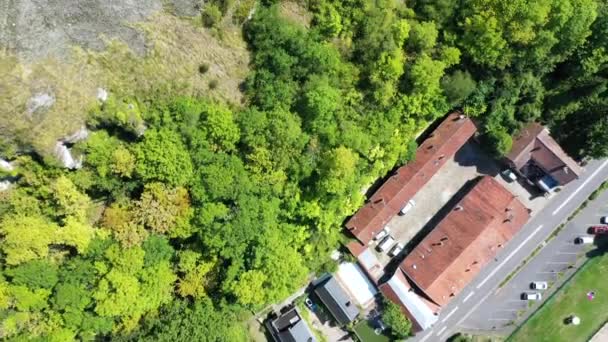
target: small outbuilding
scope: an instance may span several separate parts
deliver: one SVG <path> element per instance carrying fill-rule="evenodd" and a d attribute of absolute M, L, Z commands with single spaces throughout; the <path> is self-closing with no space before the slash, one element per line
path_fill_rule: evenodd
<path fill-rule="evenodd" d="M 277 342 L 317 342 L 317 340 L 305 321 L 302 318 L 298 310 L 294 307 L 281 315 L 270 321 L 266 324 L 273 338 Z"/>
<path fill-rule="evenodd" d="M 532 123 L 520 130 L 519 134 L 513 138 L 513 145 L 511 150 L 505 157 L 507 163 L 510 167 L 536 184 L 543 190 L 547 192 L 559 185 L 562 186 L 578 178 L 582 172 L 582 168 L 570 157 L 566 153 L 551 136 L 547 128 L 538 123 Z"/>

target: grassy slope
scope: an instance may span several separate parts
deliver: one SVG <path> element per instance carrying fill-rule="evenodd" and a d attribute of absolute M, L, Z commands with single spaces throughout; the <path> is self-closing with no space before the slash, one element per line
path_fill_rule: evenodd
<path fill-rule="evenodd" d="M 227 20 L 221 36 L 209 29 L 202 28 L 197 19 L 181 19 L 166 13 L 158 13 L 145 22 L 133 26 L 146 33 L 149 49 L 146 55 L 142 57 L 135 54 L 121 41 L 109 41 L 106 50 L 99 52 L 73 47 L 73 58 L 67 62 L 51 58 L 24 64 L 13 56 L 0 52 L 0 139 L 19 141 L 24 145 L 31 146 L 40 154 L 50 155 L 56 140 L 72 133 L 83 125 L 87 118 L 89 109 L 96 104 L 96 87 L 102 87 L 122 96 L 135 96 L 148 91 L 156 86 L 169 83 L 180 87 L 179 93 L 185 95 L 203 95 L 223 100 L 236 105 L 241 103 L 243 97 L 238 87 L 248 73 L 249 54 L 238 27 Z M 52 93 L 57 100 L 49 110 L 40 113 L 30 114 L 26 110 L 29 97 L 39 93 Z M 209 70 L 203 74 L 198 71 L 200 64 L 208 64 Z M 213 79 L 218 81 L 217 89 L 210 89 L 209 84 Z"/>
<path fill-rule="evenodd" d="M 538 310 L 509 340 L 514 342 L 543 341 L 551 342 L 562 341 L 575 342 L 579 341 L 583 342 L 588 340 L 608 319 L 608 283 L 606 279 L 608 272 L 608 253 L 591 259 L 563 288 Z M 567 325 L 563 323 L 564 319 L 575 313 L 581 320 L 580 326 Z M 588 300 L 586 296 L 588 291 L 593 291 L 597 294 L 594 300 Z"/>

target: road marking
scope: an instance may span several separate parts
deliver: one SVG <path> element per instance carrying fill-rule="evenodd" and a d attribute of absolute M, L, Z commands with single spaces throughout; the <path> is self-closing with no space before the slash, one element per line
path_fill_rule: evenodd
<path fill-rule="evenodd" d="M 558 212 L 581 190 L 585 187 L 587 183 L 591 181 L 607 164 L 608 166 L 608 159 L 601 164 L 601 166 L 592 173 L 589 178 L 588 178 L 568 197 L 564 202 L 563 200 L 562 204 L 551 214 L 554 215 Z"/>
<path fill-rule="evenodd" d="M 579 253 L 577 252 L 557 252 L 557 254 L 570 255 L 575 255 Z"/>
<path fill-rule="evenodd" d="M 451 315 L 455 313 L 458 309 L 458 306 L 457 306 L 449 313 L 447 315 L 440 323 L 443 323 L 451 317 Z"/>
<path fill-rule="evenodd" d="M 491 292 L 488 292 L 478 303 L 471 308 L 468 313 L 464 315 L 462 319 L 452 326 L 460 326 L 462 322 L 468 318 L 491 294 Z"/>
<path fill-rule="evenodd" d="M 514 250 L 485 278 L 476 288 L 478 289 L 482 287 L 493 275 L 497 273 L 504 264 L 509 261 L 511 257 L 517 253 L 531 238 L 538 233 L 543 226 L 542 223 Z"/>
<path fill-rule="evenodd" d="M 447 326 L 444 326 L 436 335 L 436 336 L 440 336 L 447 328 Z"/>
<path fill-rule="evenodd" d="M 474 291 L 471 291 L 463 300 L 463 303 L 465 303 L 472 295 L 473 297 Z"/>
<path fill-rule="evenodd" d="M 433 331 L 429 331 L 429 333 L 418 342 L 423 342 L 427 340 L 430 336 L 431 338 L 432 332 Z"/>

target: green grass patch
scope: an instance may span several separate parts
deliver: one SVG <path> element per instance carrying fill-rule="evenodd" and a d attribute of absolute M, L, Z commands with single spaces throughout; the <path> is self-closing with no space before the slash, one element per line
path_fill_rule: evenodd
<path fill-rule="evenodd" d="M 382 335 L 378 335 L 374 332 L 374 328 L 371 325 L 369 321 L 364 320 L 357 324 L 354 328 L 356 334 L 361 342 L 389 342 L 390 340 L 388 336 Z"/>
<path fill-rule="evenodd" d="M 587 341 L 608 319 L 608 284 L 605 280 L 608 269 L 608 253 L 604 255 L 592 258 L 522 326 L 507 340 L 511 342 L 545 341 L 550 342 L 556 341 L 581 342 Z M 564 320 L 569 316 L 574 314 L 581 318 L 581 324 L 577 326 L 564 324 Z M 596 295 L 594 300 L 589 300 L 586 295 L 588 291 L 594 291 Z"/>

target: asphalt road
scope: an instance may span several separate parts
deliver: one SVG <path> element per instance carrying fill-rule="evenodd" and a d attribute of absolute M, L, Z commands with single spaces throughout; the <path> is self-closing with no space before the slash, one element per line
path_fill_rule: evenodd
<path fill-rule="evenodd" d="M 444 341 L 453 334 L 464 329 L 485 329 L 501 325 L 489 320 L 495 315 L 496 303 L 502 299 L 515 302 L 523 290 L 519 286 L 504 288 L 497 292 L 498 285 L 540 244 L 596 189 L 608 178 L 608 160 L 592 161 L 585 167 L 585 171 L 579 179 L 570 183 L 552 199 L 544 209 L 537 213 L 505 247 L 497 256 L 496 260 L 482 269 L 478 276 L 456 297 L 441 311 L 438 321 L 432 328 L 418 334 L 408 341 L 423 342 Z M 568 225 L 557 237 L 553 239 L 544 247 L 538 262 L 535 257 L 517 276 L 528 281 L 528 277 L 537 278 L 535 264 L 553 260 L 558 253 L 571 253 L 580 251 L 568 241 L 585 230 L 576 225 Z M 583 221 L 590 223 L 598 222 L 594 205 L 603 201 L 595 201 L 593 205 L 580 214 L 588 214 Z M 565 254 L 554 260 L 562 262 L 570 262 L 569 255 Z M 550 267 L 549 271 L 558 269 L 569 264 L 553 264 L 557 267 Z M 488 321 L 477 327 L 473 326 L 483 320 Z M 512 279 L 508 286 L 515 283 L 516 279 Z"/>
<path fill-rule="evenodd" d="M 530 306 L 519 298 L 523 292 L 541 292 L 546 300 L 564 281 L 582 265 L 587 258 L 587 252 L 595 249 L 595 245 L 574 245 L 574 239 L 578 236 L 586 236 L 589 226 L 599 225 L 601 216 L 608 216 L 608 190 L 592 201 L 565 226 L 559 235 L 545 245 L 541 244 L 542 248 L 536 256 L 532 259 L 506 284 L 487 299 L 467 320 L 463 322 L 461 327 L 470 330 L 496 331 L 505 334 L 509 334 L 540 305 L 540 301 Z M 551 286 L 547 291 L 535 291 L 530 289 L 531 281 L 546 281 Z"/>

